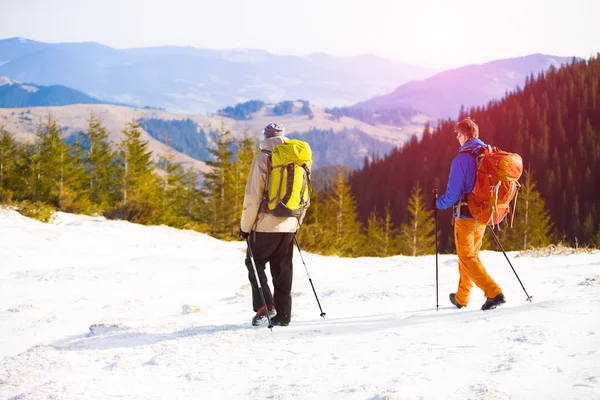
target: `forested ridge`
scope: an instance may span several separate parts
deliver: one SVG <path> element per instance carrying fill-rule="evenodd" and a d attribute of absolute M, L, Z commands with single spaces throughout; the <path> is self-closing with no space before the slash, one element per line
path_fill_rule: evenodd
<path fill-rule="evenodd" d="M 469 115 L 478 125 L 481 139 L 504 150 L 521 154 L 530 184 L 534 184 L 548 212 L 550 226 L 548 240 L 567 242 L 573 246 L 598 245 L 599 220 L 600 164 L 600 59 L 598 55 L 587 60 L 573 62 L 559 69 L 553 68 L 536 76 L 531 75 L 523 88 L 507 94 L 504 98 L 482 106 L 461 110 L 458 121 Z M 451 161 L 456 156 L 459 145 L 454 131 L 455 119 L 438 121 L 436 128 L 425 127 L 421 140 L 414 138 L 401 148 L 396 148 L 387 156 L 370 163 L 350 175 L 349 180 L 356 201 L 359 219 L 365 222 L 375 208 L 381 216 L 386 207 L 391 208 L 392 220 L 396 226 L 407 222 L 406 210 L 410 191 L 419 182 L 429 202 L 433 189 L 438 189 L 440 194 L 444 193 Z M 440 212 L 441 237 L 443 248 L 448 251 L 452 250 L 451 231 L 451 211 Z M 521 200 L 518 204 L 517 217 L 527 203 Z"/>

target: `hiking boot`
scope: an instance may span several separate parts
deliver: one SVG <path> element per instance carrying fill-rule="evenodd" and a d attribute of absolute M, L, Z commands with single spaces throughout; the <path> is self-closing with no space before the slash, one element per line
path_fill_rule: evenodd
<path fill-rule="evenodd" d="M 277 316 L 272 319 L 271 320 L 272 325 L 277 326 L 288 326 L 290 322 L 290 320 L 282 316 Z"/>
<path fill-rule="evenodd" d="M 449 298 L 450 302 L 454 305 L 459 309 L 465 306 L 462 305 L 457 303 L 456 300 L 456 294 L 454 293 L 450 293 Z"/>
<path fill-rule="evenodd" d="M 494 309 L 498 306 L 506 302 L 505 296 L 501 293 L 500 294 L 496 296 L 493 298 L 487 298 L 484 304 L 482 305 L 481 310 L 487 310 Z"/>
<path fill-rule="evenodd" d="M 255 326 L 261 325 L 267 322 L 268 321 L 267 314 L 265 311 L 265 307 L 261 306 L 252 320 L 252 325 Z M 272 318 L 276 316 L 277 312 L 274 305 L 272 304 L 267 304 L 268 316 L 270 318 Z"/>

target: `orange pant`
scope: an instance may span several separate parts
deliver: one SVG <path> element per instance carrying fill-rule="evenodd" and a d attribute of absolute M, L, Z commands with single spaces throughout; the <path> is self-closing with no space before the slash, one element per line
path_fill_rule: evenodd
<path fill-rule="evenodd" d="M 465 306 L 469 303 L 469 296 L 473 283 L 482 290 L 486 298 L 492 298 L 503 292 L 493 279 L 487 273 L 478 256 L 479 251 L 482 245 L 482 240 L 486 229 L 486 225 L 472 218 L 455 218 L 454 223 L 455 244 L 458 257 L 458 264 L 460 277 L 458 287 L 456 294 L 456 300 L 458 304 Z"/>

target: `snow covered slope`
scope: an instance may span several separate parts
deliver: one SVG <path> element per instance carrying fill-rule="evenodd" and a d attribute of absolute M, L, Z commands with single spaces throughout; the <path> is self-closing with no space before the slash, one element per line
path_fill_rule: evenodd
<path fill-rule="evenodd" d="M 301 261 L 296 254 L 292 324 L 288 327 L 251 327 L 252 313 L 243 242 L 225 243 L 202 234 L 165 227 L 148 227 L 117 221 L 58 213 L 51 224 L 43 224 L 10 211 L 0 210 L 0 398 L 120 399 L 262 398 L 291 399 L 600 399 L 600 253 L 534 258 L 508 253 L 528 292 L 534 296 L 534 303 L 525 303 L 525 295 L 502 253 L 484 252 L 481 257 L 507 297 L 508 303 L 492 312 L 479 311 L 484 295 L 475 288 L 469 307 L 459 310 L 450 306 L 446 295 L 455 289 L 457 281 L 456 256 L 440 256 L 440 310 L 435 309 L 435 260 L 434 256 L 346 259 L 305 254 L 305 259 L 327 318 L 322 319 Z"/>

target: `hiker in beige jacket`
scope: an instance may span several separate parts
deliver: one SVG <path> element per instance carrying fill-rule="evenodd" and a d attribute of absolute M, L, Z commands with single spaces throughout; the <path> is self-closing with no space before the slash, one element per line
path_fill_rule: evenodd
<path fill-rule="evenodd" d="M 305 213 L 299 217 L 279 217 L 260 210 L 265 194 L 269 172 L 270 152 L 274 146 L 283 143 L 287 140 L 284 127 L 278 124 L 273 123 L 266 126 L 264 130 L 264 139 L 260 145 L 261 152 L 254 157 L 246 186 L 241 220 L 240 235 L 249 241 L 267 306 L 266 310 L 262 303 L 251 260 L 247 254 L 246 263 L 249 273 L 249 278 L 252 288 L 253 307 L 256 314 L 252 321 L 253 326 L 267 322 L 267 311 L 273 325 L 287 326 L 290 322 L 291 312 L 291 293 L 293 270 L 293 254 L 294 236 L 300 227 Z M 267 261 L 269 263 L 273 282 L 274 292 L 272 296 L 265 270 Z"/>

